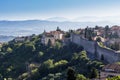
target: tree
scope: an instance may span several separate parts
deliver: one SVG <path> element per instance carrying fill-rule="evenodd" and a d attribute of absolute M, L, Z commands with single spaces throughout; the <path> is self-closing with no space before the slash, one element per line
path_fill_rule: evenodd
<path fill-rule="evenodd" d="M 62 45 L 61 44 L 60 42 L 56 41 L 55 43 L 55 47 L 56 49 L 60 49 Z"/>
<path fill-rule="evenodd" d="M 38 54 L 39 57 L 41 57 L 45 54 L 44 53 L 40 51 Z"/>
<path fill-rule="evenodd" d="M 92 68 L 90 76 L 90 78 L 97 78 L 98 77 L 98 73 L 97 69 L 93 68 Z"/>
<path fill-rule="evenodd" d="M 67 64 L 69 62 L 66 60 L 61 60 L 57 62 L 54 64 L 54 66 L 58 66 Z"/>
<path fill-rule="evenodd" d="M 85 33 L 84 37 L 87 38 L 87 28 L 85 28 Z"/>
<path fill-rule="evenodd" d="M 87 51 L 81 51 L 80 54 L 79 58 L 80 56 L 80 59 L 88 59 L 86 52 Z"/>
<path fill-rule="evenodd" d="M 75 70 L 74 69 L 70 67 L 71 68 L 68 68 L 67 76 L 67 80 L 76 80 L 75 74 Z"/>
<path fill-rule="evenodd" d="M 7 49 L 8 54 L 9 53 L 13 52 L 12 51 L 12 50 L 9 46 Z"/>
<path fill-rule="evenodd" d="M 105 36 L 107 39 L 108 35 L 109 27 L 107 24 L 105 27 Z"/>
<path fill-rule="evenodd" d="M 57 31 L 61 31 L 61 28 L 60 30 L 59 25 L 56 30 Z"/>
<path fill-rule="evenodd" d="M 99 25 L 98 27 L 96 24 L 95 29 L 99 29 Z"/>
<path fill-rule="evenodd" d="M 85 33 L 84 37 L 91 41 L 92 40 L 92 36 L 94 36 L 94 32 L 93 34 L 94 30 L 95 29 L 90 28 L 86 27 L 88 28 L 85 28 Z"/>
<path fill-rule="evenodd" d="M 49 69 L 50 68 L 54 67 L 53 60 L 51 59 L 49 59 L 43 63 L 44 67 Z"/>
<path fill-rule="evenodd" d="M 108 31 L 109 30 L 109 26 L 107 24 L 105 27 L 105 31 Z"/>
<path fill-rule="evenodd" d="M 76 79 L 77 80 L 87 80 L 85 76 L 80 74 L 77 74 Z"/>
<path fill-rule="evenodd" d="M 105 79 L 108 80 L 120 80 L 120 76 L 114 76 L 110 78 Z"/>
<path fill-rule="evenodd" d="M 24 52 L 30 52 L 35 51 L 35 46 L 31 43 L 26 43 L 22 45 L 22 49 L 21 50 L 23 49 Z"/>

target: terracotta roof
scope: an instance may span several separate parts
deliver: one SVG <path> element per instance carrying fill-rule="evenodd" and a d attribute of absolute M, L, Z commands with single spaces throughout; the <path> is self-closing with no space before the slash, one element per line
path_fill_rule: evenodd
<path fill-rule="evenodd" d="M 49 33 L 54 34 L 61 34 L 63 32 L 59 31 L 52 31 Z"/>
<path fill-rule="evenodd" d="M 55 37 L 50 33 L 45 33 L 45 36 L 50 37 Z"/>
<path fill-rule="evenodd" d="M 107 64 L 109 65 L 105 65 L 103 68 L 103 70 L 107 69 L 111 69 L 117 71 L 119 70 L 120 72 L 120 64 Z"/>
<path fill-rule="evenodd" d="M 111 30 L 120 30 L 120 26 L 113 26 L 112 25 Z"/>
<path fill-rule="evenodd" d="M 51 31 L 49 32 L 45 32 L 45 36 L 50 37 L 54 37 L 55 34 L 63 34 L 65 32 L 61 31 Z"/>

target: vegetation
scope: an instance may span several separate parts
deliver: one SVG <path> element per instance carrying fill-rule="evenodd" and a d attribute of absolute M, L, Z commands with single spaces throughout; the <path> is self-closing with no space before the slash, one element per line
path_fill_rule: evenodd
<path fill-rule="evenodd" d="M 110 48 L 117 51 L 120 50 L 120 43 L 119 42 L 115 42 L 115 43 L 109 45 Z"/>
<path fill-rule="evenodd" d="M 0 61 L 2 61 L 0 64 L 0 80 L 6 79 L 9 80 L 65 80 L 63 79 L 68 80 L 66 79 L 73 80 L 86 80 L 87 78 L 94 78 L 92 77 L 91 77 L 92 71 L 93 68 L 98 69 L 100 69 L 102 64 L 103 63 L 95 60 L 90 60 L 87 56 L 87 52 L 85 51 L 84 50 L 82 46 L 79 46 L 73 43 L 68 44 L 63 46 L 61 41 L 56 41 L 55 46 L 51 45 L 51 42 L 49 42 L 49 45 L 42 45 L 40 39 L 41 39 L 41 35 L 37 35 L 39 36 L 34 36 L 30 41 L 20 42 L 16 42 L 12 41 L 7 44 L 4 44 L 1 48 L 0 57 Z M 96 73 L 94 77 L 98 76 L 97 75 Z M 87 72 L 91 72 L 91 74 L 89 73 Z"/>
<path fill-rule="evenodd" d="M 75 74 L 75 70 L 71 68 L 69 68 L 67 74 L 67 80 L 76 80 Z"/>
<path fill-rule="evenodd" d="M 87 28 L 89 27 L 85 28 L 85 35 L 84 33 L 85 36 L 84 37 L 91 41 L 92 40 L 92 36 L 93 37 L 97 34 L 94 33 L 94 29 L 92 28 Z"/>
<path fill-rule="evenodd" d="M 101 47 L 106 48 L 106 46 L 103 46 L 105 45 L 101 42 L 98 42 L 98 45 Z"/>
<path fill-rule="evenodd" d="M 93 68 L 91 71 L 90 79 L 91 78 L 97 78 L 98 77 L 98 73 L 97 69 Z"/>
<path fill-rule="evenodd" d="M 114 77 L 105 79 L 108 80 L 120 80 L 120 76 L 116 76 Z"/>

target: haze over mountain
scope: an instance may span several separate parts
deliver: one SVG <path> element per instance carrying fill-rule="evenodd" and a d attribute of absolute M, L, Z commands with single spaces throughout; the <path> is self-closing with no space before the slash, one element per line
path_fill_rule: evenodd
<path fill-rule="evenodd" d="M 15 38 L 15 36 L 10 36 L 0 35 L 0 42 L 7 42 Z"/>
<path fill-rule="evenodd" d="M 10 37 L 13 36 L 25 36 L 35 34 L 39 34 L 43 32 L 45 30 L 47 31 L 56 30 L 57 26 L 59 26 L 62 30 L 66 31 L 72 29 L 74 30 L 80 28 L 85 28 L 86 26 L 93 27 L 97 25 L 101 26 L 105 27 L 104 26 L 108 25 L 112 26 L 110 25 L 119 25 L 118 23 L 114 23 L 107 21 L 101 21 L 91 22 L 93 21 L 89 22 L 82 22 L 84 21 L 78 22 L 73 22 L 72 20 L 70 21 L 69 19 L 57 17 L 56 18 L 54 17 L 55 18 L 50 18 L 46 20 L 28 20 L 12 21 L 0 21 L 0 35 L 3 35 L 1 36 L 0 37 L 0 42 L 5 42 L 10 40 L 14 38 L 15 37 Z M 2 37 L 5 36 L 4 38 Z"/>
<path fill-rule="evenodd" d="M 65 21 L 71 21 L 69 19 L 62 17 L 50 17 L 52 18 L 48 18 L 45 20 L 52 21 L 62 22 Z"/>
<path fill-rule="evenodd" d="M 63 22 L 64 21 L 77 22 L 104 22 L 105 21 L 115 23 L 119 23 L 120 21 L 119 17 L 120 17 L 120 16 L 105 16 L 100 17 L 96 16 L 82 16 L 80 17 L 72 18 L 58 17 L 53 17 L 44 19 L 44 20 L 51 21 Z"/>
<path fill-rule="evenodd" d="M 61 29 L 67 31 L 65 30 L 74 29 L 72 30 L 80 28 L 85 28 L 86 26 L 93 27 L 96 25 L 102 26 L 104 27 L 106 25 L 111 25 L 109 26 L 113 25 L 117 25 L 119 23 L 115 23 L 107 21 L 103 21 L 89 22 L 80 22 L 64 21 L 60 21 L 59 19 L 59 22 L 57 21 L 39 20 L 26 20 L 22 21 L 0 21 L 0 35 L 19 36 L 26 35 L 35 34 L 39 34 L 43 32 L 44 30 L 48 31 L 55 30 L 58 25 Z"/>

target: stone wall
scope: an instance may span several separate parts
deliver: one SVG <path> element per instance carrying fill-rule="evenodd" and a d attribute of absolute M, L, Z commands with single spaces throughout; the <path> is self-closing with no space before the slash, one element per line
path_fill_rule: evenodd
<path fill-rule="evenodd" d="M 100 47 L 97 43 L 96 45 L 96 42 L 92 41 L 89 41 L 85 39 L 81 38 L 81 36 L 76 34 L 71 34 L 71 41 L 75 43 L 84 47 L 84 49 L 90 53 L 94 54 L 95 56 L 95 52 L 97 56 L 96 57 L 96 58 L 101 59 L 101 55 L 105 56 L 104 57 L 104 61 L 105 60 L 110 63 L 114 63 L 115 62 L 120 61 L 120 53 L 118 53 L 115 51 L 105 48 Z"/>
<path fill-rule="evenodd" d="M 85 50 L 89 52 L 94 54 L 95 52 L 95 45 L 94 47 L 95 43 L 96 42 L 86 40 L 86 39 L 81 38 L 81 36 L 76 34 L 71 34 L 71 41 L 79 45 L 83 46 Z"/>
<path fill-rule="evenodd" d="M 97 53 L 98 57 L 96 58 L 101 59 L 101 55 L 103 55 L 105 60 L 110 63 L 112 63 L 120 61 L 119 57 L 120 59 L 120 53 L 117 52 L 113 50 L 100 47 L 101 46 L 97 45 Z"/>

